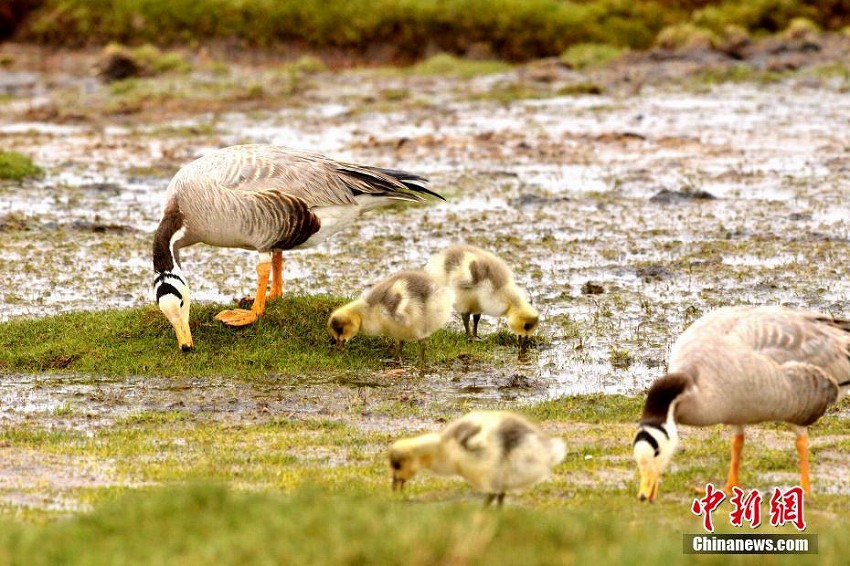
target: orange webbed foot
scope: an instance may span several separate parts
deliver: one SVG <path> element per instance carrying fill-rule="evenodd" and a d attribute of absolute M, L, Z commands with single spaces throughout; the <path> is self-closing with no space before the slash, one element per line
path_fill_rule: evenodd
<path fill-rule="evenodd" d="M 257 313 L 251 310 L 237 309 L 223 310 L 214 317 L 223 323 L 227 326 L 234 327 L 238 327 L 250 325 L 257 321 L 258 317 Z"/>

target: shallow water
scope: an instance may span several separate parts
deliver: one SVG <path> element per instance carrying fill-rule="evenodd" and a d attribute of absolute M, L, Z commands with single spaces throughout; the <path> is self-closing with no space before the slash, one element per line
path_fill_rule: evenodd
<path fill-rule="evenodd" d="M 572 96 L 504 103 L 466 100 L 456 81 L 443 90 L 439 78 L 373 78 L 354 74 L 330 76 L 314 93 L 315 105 L 150 123 L 98 126 L 6 121 L 0 127 L 4 139 L 48 170 L 43 180 L 0 186 L 0 219 L 12 215 L 25 221 L 27 230 L 4 229 L 0 258 L 0 320 L 82 309 L 137 306 L 150 301 L 149 245 L 169 177 L 180 165 L 215 147 L 248 141 L 283 144 L 382 166 L 407 169 L 429 176 L 448 202 L 371 214 L 324 246 L 286 256 L 287 292 L 357 294 L 376 278 L 403 268 L 423 266 L 429 255 L 454 242 L 471 242 L 495 251 L 508 261 L 542 313 L 544 344 L 525 361 L 492 370 L 454 368 L 424 379 L 436 394 L 463 399 L 536 399 L 575 393 L 636 393 L 662 372 L 671 341 L 699 314 L 723 304 L 787 304 L 847 314 L 850 289 L 847 274 L 850 97 L 839 87 L 807 88 L 793 81 L 762 85 L 720 85 L 701 93 L 675 87 L 652 87 L 628 96 Z M 226 300 L 253 292 L 255 253 L 198 246 L 183 251 L 183 260 L 196 300 Z M 383 111 L 360 111 L 352 84 L 360 79 L 367 85 L 416 89 L 416 103 Z M 649 201 L 661 189 L 682 192 L 686 198 L 672 205 Z M 51 411 L 59 401 L 20 399 L 16 405 Z M 589 280 L 603 285 L 603 294 L 586 296 L 580 289 Z M 687 195 L 707 190 L 716 200 L 688 200 Z M 198 135 L 174 134 L 197 126 Z M 28 285 L 19 285 L 23 265 Z M 121 382 L 101 386 L 122 389 Z"/>

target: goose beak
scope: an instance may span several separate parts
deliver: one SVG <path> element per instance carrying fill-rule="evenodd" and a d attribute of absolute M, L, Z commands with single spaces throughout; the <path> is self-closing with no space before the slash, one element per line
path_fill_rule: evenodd
<path fill-rule="evenodd" d="M 173 325 L 175 333 L 177 337 L 178 345 L 181 351 L 185 353 L 191 351 L 194 346 L 190 328 L 189 327 L 188 322 L 180 321 Z"/>
<path fill-rule="evenodd" d="M 160 298 L 158 302 L 160 309 L 172 326 L 176 335 L 179 349 L 185 353 L 193 349 L 193 341 L 191 331 L 189 325 L 189 309 L 188 298 L 184 301 L 172 294 L 166 294 Z"/>
<path fill-rule="evenodd" d="M 657 495 L 659 480 L 659 474 L 652 471 L 640 471 L 641 476 L 640 485 L 638 496 L 641 501 L 645 501 L 654 502 Z"/>

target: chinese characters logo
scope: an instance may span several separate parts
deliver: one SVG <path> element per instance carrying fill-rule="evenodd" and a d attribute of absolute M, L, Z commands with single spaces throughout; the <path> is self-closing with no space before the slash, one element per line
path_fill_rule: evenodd
<path fill-rule="evenodd" d="M 799 531 L 803 531 L 806 527 L 804 515 L 804 495 L 801 487 L 797 486 L 783 491 L 777 487 L 770 498 L 770 525 L 777 527 L 790 523 Z M 748 492 L 733 486 L 730 501 L 733 508 L 729 514 L 731 526 L 742 527 L 745 522 L 753 529 L 758 527 L 761 523 L 761 510 L 762 496 L 756 488 Z M 691 510 L 694 515 L 703 517 L 703 527 L 708 532 L 715 532 L 712 514 L 726 498 L 726 494 L 709 483 L 706 487 L 704 497 L 696 499 L 692 502 Z"/>

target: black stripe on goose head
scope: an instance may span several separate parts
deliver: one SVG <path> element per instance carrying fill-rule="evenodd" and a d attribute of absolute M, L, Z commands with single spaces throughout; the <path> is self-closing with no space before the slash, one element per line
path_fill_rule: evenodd
<path fill-rule="evenodd" d="M 648 427 L 653 428 L 660 431 L 665 437 L 669 439 L 669 435 L 664 425 L 659 423 L 653 422 L 644 422 L 646 423 L 641 423 L 644 427 Z"/>
<path fill-rule="evenodd" d="M 153 284 L 155 286 L 169 278 L 175 279 L 184 285 L 187 285 L 187 283 L 183 277 L 177 274 L 170 271 L 164 271 L 166 272 L 159 273 L 156 277 Z"/>
<path fill-rule="evenodd" d="M 653 435 L 644 429 L 640 429 L 636 435 L 632 444 L 635 445 L 639 442 L 644 441 L 648 443 L 653 449 L 656 457 L 660 454 L 660 450 L 658 442 Z"/>
<path fill-rule="evenodd" d="M 166 295 L 173 295 L 179 299 L 180 299 L 180 307 L 183 308 L 184 300 L 177 288 L 170 284 L 165 282 L 163 282 L 157 286 L 156 291 L 156 297 L 157 303 L 160 299 L 160 298 Z"/>

